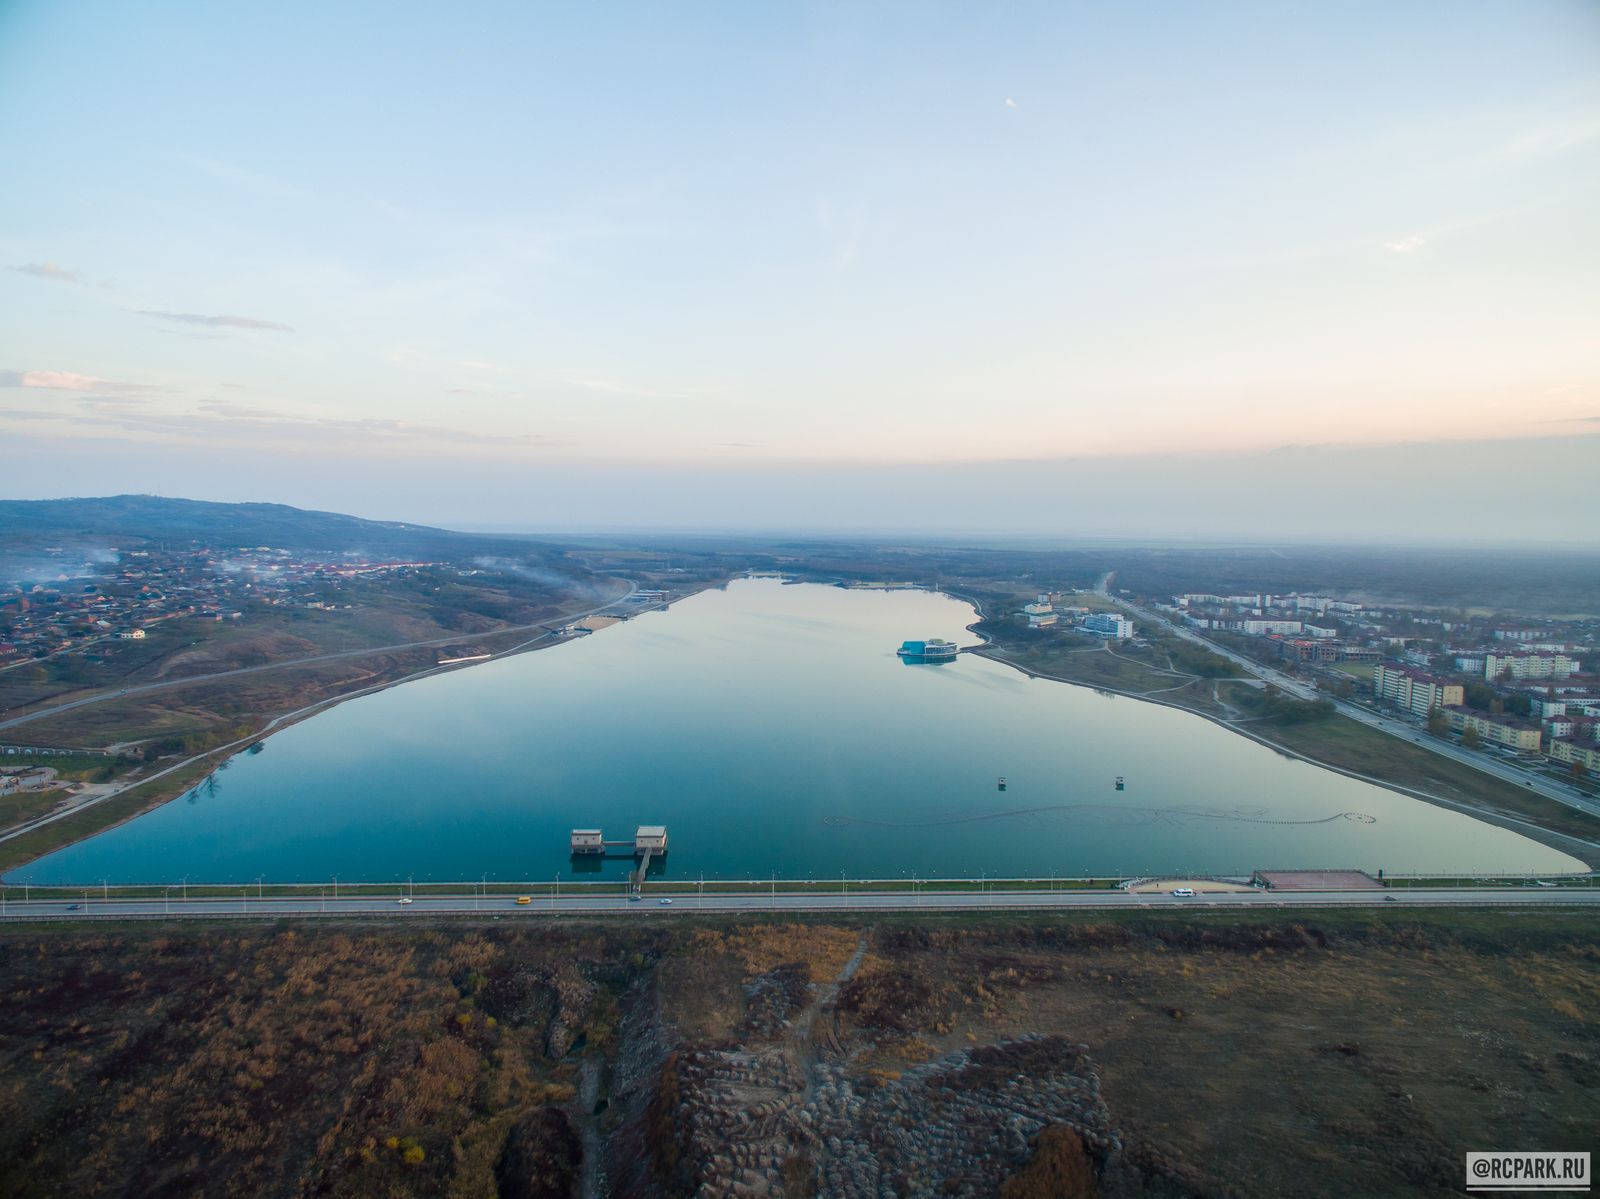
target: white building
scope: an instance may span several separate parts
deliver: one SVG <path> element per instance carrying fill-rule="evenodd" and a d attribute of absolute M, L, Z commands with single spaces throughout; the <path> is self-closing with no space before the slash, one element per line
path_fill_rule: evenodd
<path fill-rule="evenodd" d="M 1565 654 L 1487 653 L 1484 659 L 1485 678 L 1496 679 L 1509 666 L 1513 678 L 1565 678 L 1578 671 L 1578 664 Z"/>
<path fill-rule="evenodd" d="M 1248 635 L 1297 634 L 1302 633 L 1303 623 L 1297 620 L 1265 619 L 1248 619 L 1237 622 L 1238 630 Z"/>
<path fill-rule="evenodd" d="M 1134 635 L 1134 628 L 1131 620 L 1118 614 L 1108 613 L 1095 613 L 1086 618 L 1081 627 L 1082 631 L 1094 636 L 1110 639 L 1131 639 Z"/>

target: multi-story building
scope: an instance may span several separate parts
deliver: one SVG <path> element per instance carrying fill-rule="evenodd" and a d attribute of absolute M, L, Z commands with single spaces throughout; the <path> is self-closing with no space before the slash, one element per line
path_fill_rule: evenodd
<path fill-rule="evenodd" d="M 1561 714 L 1545 717 L 1541 722 L 1547 736 L 1552 739 L 1559 737 L 1575 737 L 1581 740 L 1595 741 L 1600 727 L 1600 717 L 1581 713 L 1575 714 Z"/>
<path fill-rule="evenodd" d="M 1485 668 L 1485 658 L 1480 655 L 1456 656 L 1455 660 L 1456 670 L 1461 673 L 1482 674 Z"/>
<path fill-rule="evenodd" d="M 1086 618 L 1080 628 L 1082 632 L 1109 639 L 1128 639 L 1134 637 L 1134 628 L 1131 620 L 1118 614 L 1108 613 L 1095 613 Z"/>
<path fill-rule="evenodd" d="M 1252 636 L 1298 634 L 1302 632 L 1302 622 L 1295 620 L 1265 619 L 1246 619 L 1231 623 L 1241 632 Z"/>
<path fill-rule="evenodd" d="M 1542 729 L 1507 716 L 1485 713 L 1460 705 L 1451 705 L 1442 709 L 1454 730 L 1462 732 L 1471 727 L 1482 741 L 1501 745 L 1519 752 L 1539 752 L 1542 740 Z"/>
<path fill-rule="evenodd" d="M 1511 628 L 1497 628 L 1492 631 L 1494 639 L 1504 641 L 1514 641 L 1521 642 L 1541 640 L 1546 635 L 1543 631 Z"/>
<path fill-rule="evenodd" d="M 1041 595 L 1036 603 L 1026 605 L 1023 609 L 1029 628 L 1042 628 L 1055 625 L 1059 619 L 1047 595 Z"/>
<path fill-rule="evenodd" d="M 1283 642 L 1279 647 L 1281 656 L 1302 661 L 1318 661 L 1331 662 L 1338 661 L 1344 648 L 1336 643 L 1322 640 L 1295 639 Z"/>
<path fill-rule="evenodd" d="M 1593 741 L 1584 741 L 1571 736 L 1554 737 L 1549 744 L 1548 757 L 1555 761 L 1581 764 L 1591 772 L 1600 772 L 1600 744 Z"/>
<path fill-rule="evenodd" d="M 1487 653 L 1484 659 L 1484 673 L 1486 678 L 1493 679 L 1499 678 L 1504 671 L 1509 668 L 1513 679 L 1555 677 L 1561 679 L 1577 672 L 1577 664 L 1565 654 Z"/>
<path fill-rule="evenodd" d="M 1375 667 L 1373 679 L 1375 696 L 1393 703 L 1409 711 L 1425 716 L 1436 709 L 1464 703 L 1464 690 L 1462 685 L 1414 667 L 1401 666 L 1394 663 L 1379 662 Z"/>

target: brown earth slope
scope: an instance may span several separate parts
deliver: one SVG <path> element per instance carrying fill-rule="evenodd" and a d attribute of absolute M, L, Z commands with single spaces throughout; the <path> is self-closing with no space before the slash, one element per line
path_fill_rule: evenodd
<path fill-rule="evenodd" d="M 891 918 L 876 925 L 671 921 L 410 926 L 175 925 L 110 931 L 13 927 L 0 932 L 0 1195 L 658 1196 L 1025 1197 L 1049 1195 L 1319 1196 L 1459 1194 L 1463 1153 L 1486 1147 L 1588 1148 L 1600 1142 L 1600 942 L 1587 915 L 1448 912 L 1393 925 L 1343 912 L 1246 921 L 1232 916 L 978 921 Z"/>

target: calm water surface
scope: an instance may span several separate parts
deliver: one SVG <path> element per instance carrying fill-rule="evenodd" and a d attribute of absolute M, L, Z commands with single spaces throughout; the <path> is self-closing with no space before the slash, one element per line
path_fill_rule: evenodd
<path fill-rule="evenodd" d="M 261 754 L 237 756 L 207 787 L 125 825 L 12 872 L 6 882 L 161 882 L 189 880 L 544 880 L 573 874 L 566 843 L 571 827 L 600 827 L 614 840 L 646 822 L 669 826 L 668 875 L 676 878 L 1032 876 L 1337 867 L 1407 871 L 1552 872 L 1583 869 L 1575 859 L 1508 831 L 1295 761 L 1187 713 L 1028 677 L 969 654 L 948 665 L 904 665 L 892 652 L 903 639 L 938 636 L 973 644 L 971 606 L 937 594 L 868 592 L 744 580 L 559 647 L 440 676 L 349 702 L 270 738 Z M 632 861 L 610 861 L 605 873 L 620 876 Z"/>

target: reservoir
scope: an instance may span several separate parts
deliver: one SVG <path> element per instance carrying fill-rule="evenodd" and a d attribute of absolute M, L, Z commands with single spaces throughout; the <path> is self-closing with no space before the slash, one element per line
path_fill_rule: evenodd
<path fill-rule="evenodd" d="M 270 881 L 545 880 L 574 877 L 568 838 L 572 828 L 603 829 L 607 840 L 632 838 L 637 825 L 666 825 L 671 833 L 664 874 L 674 879 L 1033 877 L 1336 868 L 1414 872 L 1551 873 L 1584 869 L 1575 859 L 1504 829 L 1288 758 L 1190 713 L 1028 676 L 968 653 L 946 663 L 904 662 L 895 652 L 909 639 L 976 643 L 971 605 L 937 593 L 861 591 L 744 579 L 548 650 L 482 664 L 349 701 L 270 737 L 260 753 L 236 756 L 208 785 L 145 816 L 10 872 L 7 884 Z M 600 869 L 620 879 L 632 862 L 609 858 Z"/>

